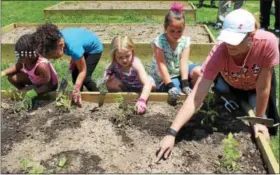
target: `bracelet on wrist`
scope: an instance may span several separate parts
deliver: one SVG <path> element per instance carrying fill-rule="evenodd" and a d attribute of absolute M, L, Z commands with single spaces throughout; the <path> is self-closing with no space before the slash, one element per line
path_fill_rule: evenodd
<path fill-rule="evenodd" d="M 177 133 L 177 131 L 171 128 L 168 128 L 166 132 L 167 132 L 167 135 L 171 135 L 175 137 L 176 137 Z"/>

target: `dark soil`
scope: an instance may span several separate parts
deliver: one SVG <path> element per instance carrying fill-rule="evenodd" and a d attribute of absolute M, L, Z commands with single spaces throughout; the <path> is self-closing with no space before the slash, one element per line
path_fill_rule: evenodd
<path fill-rule="evenodd" d="M 159 146 L 160 141 L 165 134 L 166 129 L 170 126 L 181 104 L 175 106 L 171 106 L 164 102 L 149 102 L 147 111 L 145 115 L 141 116 L 135 114 L 131 111 L 126 112 L 124 117 L 120 117 L 120 109 L 118 104 L 105 104 L 99 109 L 96 104 L 84 102 L 83 108 L 76 108 L 64 113 L 54 107 L 54 103 L 42 104 L 35 111 L 15 113 L 8 107 L 2 108 L 1 115 L 2 126 L 1 127 L 1 162 L 1 173 L 20 173 L 27 172 L 19 165 L 22 160 L 28 158 L 39 164 L 45 168 L 44 173 L 233 173 L 267 173 L 259 152 L 253 142 L 250 128 L 241 121 L 234 118 L 235 115 L 243 115 L 240 111 L 234 114 L 229 113 L 220 105 L 215 105 L 211 104 L 211 108 L 217 111 L 218 115 L 212 120 L 205 120 L 210 117 L 199 111 L 190 122 L 183 127 L 176 139 L 176 143 L 171 156 L 168 160 L 155 163 L 155 153 Z M 235 139 L 239 142 L 238 149 L 242 157 L 236 161 L 238 166 L 234 171 L 229 171 L 221 165 L 221 159 L 223 156 L 223 147 L 222 140 L 227 137 L 229 132 L 233 133 Z M 63 167 L 59 167 L 58 163 L 62 156 L 68 159 Z M 209 110 L 206 103 L 201 110 Z M 13 102 L 5 100 L 3 102 L 11 105 Z M 129 106 L 134 105 L 130 101 Z M 204 118 L 204 124 L 200 123 Z"/>

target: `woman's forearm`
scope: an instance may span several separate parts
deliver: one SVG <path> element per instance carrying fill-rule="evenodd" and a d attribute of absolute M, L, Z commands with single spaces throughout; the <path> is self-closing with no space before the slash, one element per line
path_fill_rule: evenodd
<path fill-rule="evenodd" d="M 208 80 L 201 77 L 199 77 L 199 78 L 193 89 L 193 90 L 187 98 L 177 114 L 176 117 L 171 126 L 171 128 L 177 131 L 179 131 L 184 124 L 189 121 L 196 111 L 200 107 L 208 92 L 211 86 L 213 81 L 212 80 Z"/>
<path fill-rule="evenodd" d="M 183 105 L 178 112 L 175 119 L 172 124 L 171 127 L 173 129 L 178 132 L 182 127 L 185 123 L 189 121 L 197 109 L 198 109 L 199 105 L 195 105 L 195 101 L 193 95 L 189 95 Z"/>
<path fill-rule="evenodd" d="M 256 116 L 259 117 L 263 117 L 265 114 L 267 107 L 270 93 L 271 85 L 271 80 L 272 76 L 273 68 L 262 68 L 259 74 L 256 85 Z"/>
<path fill-rule="evenodd" d="M 270 88 L 268 88 L 261 90 L 257 90 L 256 101 L 256 116 L 259 117 L 263 117 L 265 114 L 267 108 L 269 97 L 270 92 Z"/>

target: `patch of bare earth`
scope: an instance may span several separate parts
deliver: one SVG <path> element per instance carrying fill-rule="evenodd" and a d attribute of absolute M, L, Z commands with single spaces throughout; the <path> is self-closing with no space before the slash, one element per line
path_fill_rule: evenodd
<path fill-rule="evenodd" d="M 163 30 L 163 26 L 159 24 L 96 24 L 92 25 L 75 26 L 78 27 L 83 27 L 88 29 L 96 33 L 100 38 L 102 42 L 106 42 L 110 43 L 113 38 L 118 35 L 127 35 L 131 37 L 135 43 L 145 43 L 149 44 L 156 36 L 164 32 Z M 191 37 L 191 43 L 210 43 L 211 41 L 207 32 L 204 27 L 197 25 L 192 25 L 188 26 L 187 25 L 184 35 Z M 15 43 L 19 38 L 21 36 L 25 34 L 30 34 L 36 31 L 36 27 L 32 26 L 28 27 L 17 27 L 9 32 L 1 34 L 1 43 Z M 66 28 L 58 26 L 61 29 Z"/>
<path fill-rule="evenodd" d="M 127 114 L 122 120 L 118 117 L 120 110 L 118 104 L 104 104 L 101 108 L 97 108 L 97 104 L 89 103 L 84 102 L 83 108 L 71 109 L 70 112 L 62 112 L 55 109 L 53 103 L 42 105 L 36 110 L 27 113 L 23 112 L 15 114 L 9 109 L 2 109 L 1 146 L 1 173 L 23 173 L 24 171 L 20 165 L 20 161 L 24 159 L 29 158 L 39 163 L 46 168 L 44 173 L 229 173 L 226 169 L 219 164 L 223 153 L 222 140 L 227 137 L 228 132 L 232 132 L 239 143 L 238 149 L 241 153 L 241 157 L 237 162 L 239 168 L 234 171 L 240 173 L 266 173 L 260 154 L 252 140 L 250 130 L 244 123 L 236 119 L 224 110 L 221 106 L 217 105 L 214 108 L 220 116 L 216 117 L 214 122 L 210 125 L 206 124 L 201 125 L 201 120 L 205 117 L 201 113 L 197 113 L 188 124 L 183 127 L 176 140 L 176 144 L 171 156 L 168 160 L 155 163 L 155 153 L 161 140 L 165 134 L 165 130 L 169 127 L 179 108 L 180 104 L 174 107 L 162 102 L 149 102 L 147 113 L 143 116 L 136 115 L 132 113 Z M 61 157 L 66 157 L 67 160 L 64 167 L 58 167 L 58 163 Z M 213 127 L 217 128 L 217 131 L 213 131 Z"/>
<path fill-rule="evenodd" d="M 81 2 L 75 1 L 77 2 L 67 2 L 61 3 L 56 5 L 51 8 L 52 10 L 69 9 L 67 10 L 88 9 L 101 9 L 105 10 L 112 9 L 122 9 L 120 10 L 126 9 L 130 10 L 137 9 L 148 9 L 152 10 L 157 9 L 164 9 L 168 10 L 169 9 L 171 5 L 170 1 L 121 1 L 113 1 L 115 2 L 109 1 L 95 1 Z M 192 9 L 192 8 L 189 4 L 182 2 L 184 5 L 184 9 L 187 10 Z"/>

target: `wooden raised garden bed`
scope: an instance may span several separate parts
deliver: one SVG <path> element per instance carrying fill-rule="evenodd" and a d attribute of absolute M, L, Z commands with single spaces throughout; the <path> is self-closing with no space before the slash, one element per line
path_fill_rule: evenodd
<path fill-rule="evenodd" d="M 59 3 L 48 8 L 44 9 L 44 17 L 48 18 L 56 16 L 58 17 L 65 16 L 79 16 L 94 15 L 117 16 L 122 16 L 126 13 L 130 13 L 133 15 L 141 15 L 149 16 L 158 17 L 162 19 L 169 9 L 173 1 L 114 1 L 114 3 L 111 1 L 64 1 Z M 191 17 L 196 21 L 196 7 L 190 2 L 181 1 L 184 5 L 185 15 Z"/>
<path fill-rule="evenodd" d="M 102 55 L 102 60 L 108 60 L 110 51 L 110 43 L 113 38 L 118 35 L 129 35 L 133 40 L 136 45 L 136 55 L 140 58 L 145 61 L 151 61 L 152 57 L 152 53 L 151 42 L 156 36 L 163 32 L 163 26 L 159 24 L 58 24 L 59 28 L 72 27 L 84 27 L 95 32 L 100 38 L 104 45 L 105 50 Z M 206 25 L 186 25 L 185 35 L 191 37 L 190 60 L 196 62 L 202 62 L 206 57 L 213 46 L 215 42 L 215 39 L 210 31 Z M 2 28 L 1 45 L 1 51 L 2 61 L 14 61 L 14 46 L 19 37 L 25 34 L 34 32 L 40 24 L 11 24 Z"/>

